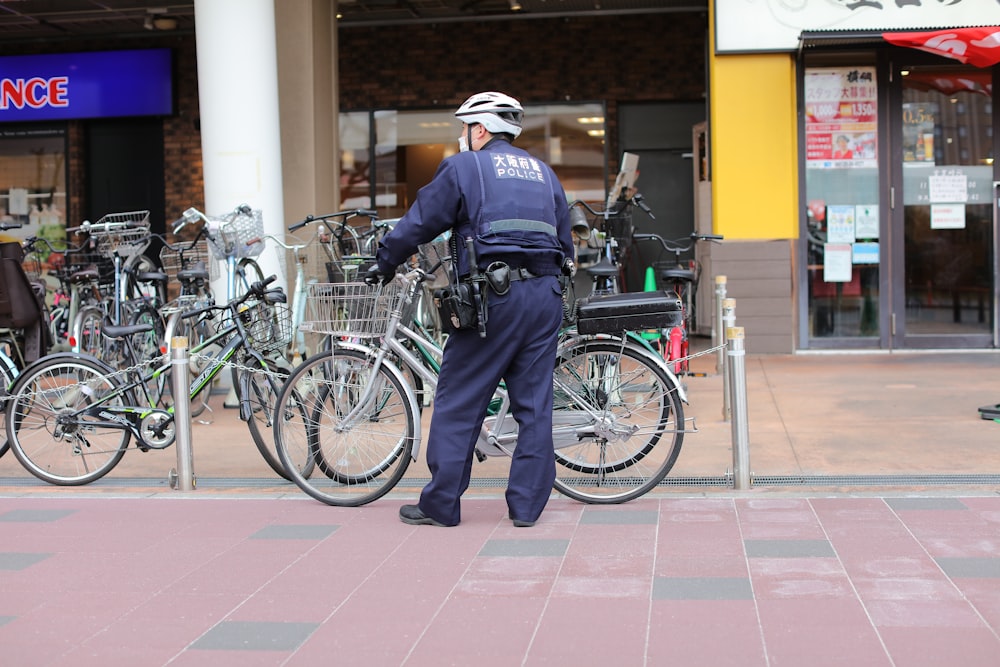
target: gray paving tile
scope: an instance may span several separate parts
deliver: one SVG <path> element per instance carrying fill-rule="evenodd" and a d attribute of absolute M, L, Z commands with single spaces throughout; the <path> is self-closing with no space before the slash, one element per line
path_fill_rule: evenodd
<path fill-rule="evenodd" d="M 267 622 L 244 622 L 226 621 L 215 625 L 191 645 L 190 649 L 215 650 L 286 651 L 290 651 L 299 647 L 318 627 L 319 623 Z"/>
<path fill-rule="evenodd" d="M 23 570 L 52 556 L 52 554 L 46 553 L 29 553 L 7 552 L 0 552 L 0 570 Z"/>
<path fill-rule="evenodd" d="M 288 539 L 295 540 L 302 539 L 321 540 L 326 538 L 338 529 L 339 525 L 271 525 L 263 528 L 250 536 L 251 539 Z"/>
<path fill-rule="evenodd" d="M 562 557 L 568 548 L 569 540 L 559 539 L 494 539 L 487 541 L 479 552 L 478 556 L 497 557 Z"/>
<path fill-rule="evenodd" d="M 692 577 L 688 578 L 672 577 L 658 577 L 653 581 L 652 599 L 669 600 L 749 600 L 753 599 L 753 590 L 749 579 L 736 577 Z"/>
<path fill-rule="evenodd" d="M 582 514 L 580 524 L 625 525 L 643 525 L 647 524 L 654 525 L 658 523 L 659 512 L 655 510 L 625 510 L 616 508 L 612 510 L 585 510 Z"/>
<path fill-rule="evenodd" d="M 49 522 L 57 520 L 74 513 L 77 510 L 56 510 L 34 509 L 17 509 L 0 514 L 0 522 Z"/>
<path fill-rule="evenodd" d="M 813 557 L 832 557 L 836 555 L 828 540 L 780 540 L 750 539 L 744 541 L 747 557 L 755 558 L 790 558 Z"/>
<path fill-rule="evenodd" d="M 924 498 L 886 498 L 885 501 L 891 508 L 898 511 L 917 510 L 966 510 L 969 508 L 957 498 L 939 497 L 928 497 Z"/>
<path fill-rule="evenodd" d="M 0 626 L 2 626 L 16 619 L 18 617 L 14 616 L 4 616 L 0 615 Z"/>
<path fill-rule="evenodd" d="M 978 557 L 941 557 L 935 559 L 938 564 L 949 577 L 956 578 L 1000 578 L 1000 558 Z"/>

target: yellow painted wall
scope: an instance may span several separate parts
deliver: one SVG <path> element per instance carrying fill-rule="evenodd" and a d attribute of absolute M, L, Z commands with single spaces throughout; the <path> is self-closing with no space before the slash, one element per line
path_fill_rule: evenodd
<path fill-rule="evenodd" d="M 795 82 L 795 67 L 793 54 L 791 53 L 710 56 L 710 117 L 713 227 L 716 233 L 723 234 L 727 240 L 744 239 L 785 239 L 798 237 L 798 190 Z"/>

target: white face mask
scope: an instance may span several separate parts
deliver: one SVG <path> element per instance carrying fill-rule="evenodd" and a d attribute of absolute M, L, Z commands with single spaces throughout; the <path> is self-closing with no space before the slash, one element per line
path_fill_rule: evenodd
<path fill-rule="evenodd" d="M 465 152 L 469 150 L 469 147 L 465 135 L 458 137 L 459 148 L 460 152 Z"/>

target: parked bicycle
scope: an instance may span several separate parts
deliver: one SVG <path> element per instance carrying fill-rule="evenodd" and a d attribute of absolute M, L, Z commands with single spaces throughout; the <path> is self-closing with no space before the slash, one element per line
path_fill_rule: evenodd
<path fill-rule="evenodd" d="M 665 360 L 671 364 L 676 374 L 688 374 L 690 370 L 689 361 L 690 337 L 694 329 L 695 299 L 701 273 L 700 266 L 694 259 L 682 260 L 682 256 L 690 253 L 698 241 L 718 242 L 724 239 L 722 235 L 708 234 L 700 234 L 693 232 L 689 236 L 673 240 L 668 240 L 656 234 L 636 233 L 633 237 L 634 241 L 657 241 L 663 253 L 673 255 L 673 259 L 666 262 L 654 262 L 653 266 L 658 284 L 678 296 L 683 306 L 683 314 L 678 324 L 664 330 L 659 340 L 660 348 Z"/>
<path fill-rule="evenodd" d="M 275 408 L 274 435 L 279 458 L 294 482 L 311 497 L 331 505 L 355 506 L 370 503 L 392 490 L 418 455 L 421 436 L 418 400 L 406 374 L 416 375 L 430 389 L 437 385 L 437 367 L 413 352 L 406 341 L 432 353 L 439 362 L 441 350 L 434 342 L 403 323 L 405 314 L 433 272 L 417 267 L 386 287 L 373 288 L 363 283 L 317 284 L 310 289 L 311 329 L 328 333 L 334 340 L 331 351 L 315 355 L 296 368 L 283 387 Z M 641 496 L 662 481 L 676 461 L 684 438 L 683 389 L 657 356 L 619 333 L 615 335 L 588 336 L 566 335 L 560 344 L 554 376 L 554 439 L 557 468 L 556 490 L 572 498 L 588 503 L 619 503 Z M 477 457 L 510 456 L 516 446 L 517 430 L 506 389 L 500 386 L 476 443 Z"/>
<path fill-rule="evenodd" d="M 138 361 L 132 352 L 133 366 L 120 370 L 90 356 L 70 353 L 50 354 L 24 369 L 10 388 L 5 410 L 7 437 L 16 457 L 30 473 L 52 485 L 81 485 L 99 479 L 112 470 L 122 458 L 133 438 L 140 450 L 163 449 L 173 444 L 176 432 L 172 408 L 158 408 L 147 390 L 152 379 L 170 374 L 171 363 L 152 365 Z M 205 369 L 190 382 L 191 400 L 207 389 L 223 369 L 236 364 L 240 384 L 240 418 L 246 421 L 255 446 L 276 474 L 285 471 L 271 452 L 271 434 L 264 432 L 253 415 L 272 412 L 273 406 L 268 397 L 276 395 L 280 385 L 265 354 L 268 345 L 286 344 L 290 332 L 273 331 L 268 310 L 285 299 L 283 291 L 266 289 L 273 278 L 252 284 L 245 294 L 223 305 L 174 315 L 188 319 L 220 316 L 223 321 L 211 338 L 190 351 L 195 356 L 218 341 L 219 351 L 210 355 Z M 104 333 L 126 342 L 149 327 L 145 323 L 120 327 L 105 327 Z M 299 462 L 300 470 L 309 471 L 309 460 Z"/>

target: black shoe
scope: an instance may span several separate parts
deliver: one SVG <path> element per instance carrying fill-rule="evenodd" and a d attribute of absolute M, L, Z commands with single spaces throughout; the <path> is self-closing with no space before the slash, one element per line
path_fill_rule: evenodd
<path fill-rule="evenodd" d="M 399 517 L 402 522 L 412 525 L 431 525 L 441 527 L 446 527 L 446 525 L 424 514 L 418 505 L 402 505 L 399 511 Z"/>
<path fill-rule="evenodd" d="M 513 518 L 510 514 L 508 515 L 512 522 L 514 527 L 533 527 L 536 522 L 534 521 L 527 521 Z"/>

